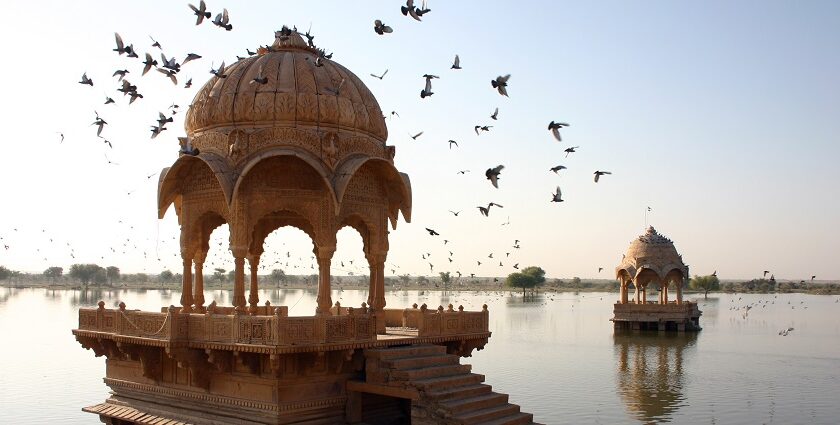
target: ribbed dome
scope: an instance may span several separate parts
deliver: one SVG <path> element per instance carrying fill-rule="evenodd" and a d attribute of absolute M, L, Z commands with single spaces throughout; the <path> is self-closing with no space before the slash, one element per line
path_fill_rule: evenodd
<path fill-rule="evenodd" d="M 632 241 L 622 260 L 620 265 L 616 268 L 617 272 L 621 270 L 627 270 L 630 275 L 634 276 L 637 270 L 643 268 L 650 268 L 663 276 L 669 271 L 675 268 L 682 269 L 686 268 L 671 239 L 659 234 L 652 226 L 647 228 L 646 232 Z"/>
<path fill-rule="evenodd" d="M 318 49 L 309 46 L 297 32 L 290 31 L 284 35 L 278 31 L 272 46 L 260 48 L 257 55 L 239 60 L 225 68 L 226 78 L 212 77 L 197 94 L 186 117 L 185 126 L 188 137 L 193 138 L 212 129 L 227 132 L 245 128 L 252 130 L 268 127 L 290 127 L 347 133 L 351 136 L 367 136 L 384 143 L 387 138 L 387 131 L 380 107 L 371 92 L 357 76 L 341 65 L 324 57 Z M 253 81 L 260 73 L 268 80 L 264 85 Z M 279 139 L 271 144 L 283 145 Z"/>

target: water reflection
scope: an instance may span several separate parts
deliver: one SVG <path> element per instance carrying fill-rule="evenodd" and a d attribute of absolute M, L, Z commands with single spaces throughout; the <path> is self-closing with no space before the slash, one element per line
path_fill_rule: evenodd
<path fill-rule="evenodd" d="M 614 355 L 617 364 L 616 383 L 617 390 L 629 413 L 644 423 L 655 423 L 670 422 L 674 414 L 681 406 L 685 405 L 683 363 L 685 351 L 695 346 L 697 333 L 677 334 L 661 334 L 647 335 L 643 333 L 615 332 L 614 337 Z"/>

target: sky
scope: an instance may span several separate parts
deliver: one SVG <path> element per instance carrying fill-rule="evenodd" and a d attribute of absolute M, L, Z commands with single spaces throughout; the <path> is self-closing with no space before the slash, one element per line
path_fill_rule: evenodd
<path fill-rule="evenodd" d="M 206 23 L 196 26 L 188 4 L 161 0 L 140 3 L 120 1 L 13 2 L 4 6 L 5 23 L 0 28 L 0 49 L 7 58 L 0 70 L 4 132 L 0 168 L 0 266 L 30 272 L 88 262 L 119 266 L 123 272 L 181 271 L 175 210 L 158 221 L 156 211 L 157 172 L 175 162 L 185 109 L 217 64 L 273 41 L 273 32 L 285 25 L 311 30 L 317 43 L 370 87 L 388 118 L 389 145 L 396 146 L 395 165 L 411 177 L 413 193 L 412 224 L 401 221 L 391 235 L 386 275 L 436 275 L 439 271 L 502 277 L 514 271 L 513 264 L 542 266 L 550 277 L 610 278 L 630 242 L 650 224 L 673 241 L 694 275 L 716 272 L 722 279 L 751 279 L 768 269 L 779 279 L 840 280 L 840 191 L 835 173 L 840 144 L 836 123 L 840 113 L 840 3 L 832 1 L 584 2 L 427 2 L 431 10 L 420 23 L 400 14 L 398 1 L 239 2 L 209 1 L 210 12 L 228 8 L 233 29 L 230 33 Z M 280 268 L 291 274 L 314 274 L 311 241 L 297 229 L 282 228 L 267 239 L 262 271 Z M 140 52 L 160 56 L 149 35 L 161 43 L 166 57 L 198 53 L 204 58 L 184 65 L 178 87 L 156 71 L 140 77 L 141 62 L 113 53 L 115 31 Z M 366 274 L 360 236 L 347 227 L 339 232 L 332 274 Z M 232 269 L 225 226 L 214 231 L 207 266 Z M 129 106 L 111 73 L 128 68 L 128 78 L 145 97 Z M 152 141 L 148 128 L 174 102 L 181 110 L 163 134 Z M 432 98 L 420 99 L 424 73 L 438 74 Z M 490 79 L 511 73 L 507 98 L 492 90 Z M 505 164 L 498 190 L 484 178 L 484 169 Z M 571 123 L 558 143 L 545 128 L 553 120 Z M 110 123 L 102 132 L 113 148 L 96 137 L 94 110 Z M 381 19 L 395 31 L 382 37 L 373 32 L 373 20 Z M 482 218 L 476 207 L 491 202 L 505 205 Z M 565 203 L 548 202 L 559 184 Z M 490 132 L 475 136 L 474 125 L 494 125 Z M 462 70 L 449 70 L 454 54 L 460 54 Z M 94 88 L 77 83 L 84 72 L 94 80 Z M 612 171 L 595 184 L 594 170 Z M 557 175 L 547 171 L 556 164 L 568 167 Z M 439 238 L 427 235 L 426 226 L 440 232 Z M 192 89 L 182 88 L 186 78 L 194 78 Z M 566 159 L 564 148 L 581 147 Z M 448 139 L 458 140 L 458 148 L 448 149 Z M 389 70 L 382 80 L 369 76 Z M 498 107 L 498 122 L 488 117 Z M 106 95 L 118 103 L 103 105 Z M 425 132 L 415 141 L 408 135 Z"/>

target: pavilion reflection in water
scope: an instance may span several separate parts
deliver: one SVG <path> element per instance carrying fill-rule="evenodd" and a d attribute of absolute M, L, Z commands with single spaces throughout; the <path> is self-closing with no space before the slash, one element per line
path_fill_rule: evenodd
<path fill-rule="evenodd" d="M 645 423 L 660 423 L 669 421 L 678 409 L 685 404 L 683 364 L 686 351 L 693 350 L 697 339 L 697 333 L 654 335 L 645 335 L 644 333 L 616 332 L 614 336 L 614 352 L 617 366 L 616 371 L 616 382 L 617 392 L 626 406 L 628 413 Z"/>

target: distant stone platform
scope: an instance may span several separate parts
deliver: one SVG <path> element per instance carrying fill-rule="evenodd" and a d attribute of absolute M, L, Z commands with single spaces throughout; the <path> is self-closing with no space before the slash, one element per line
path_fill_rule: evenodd
<path fill-rule="evenodd" d="M 647 330 L 670 331 L 700 331 L 699 318 L 702 314 L 696 303 L 684 301 L 681 303 L 670 303 L 666 304 L 652 303 L 637 304 L 633 303 L 615 303 L 614 308 L 614 316 L 611 320 L 616 330 Z"/>

